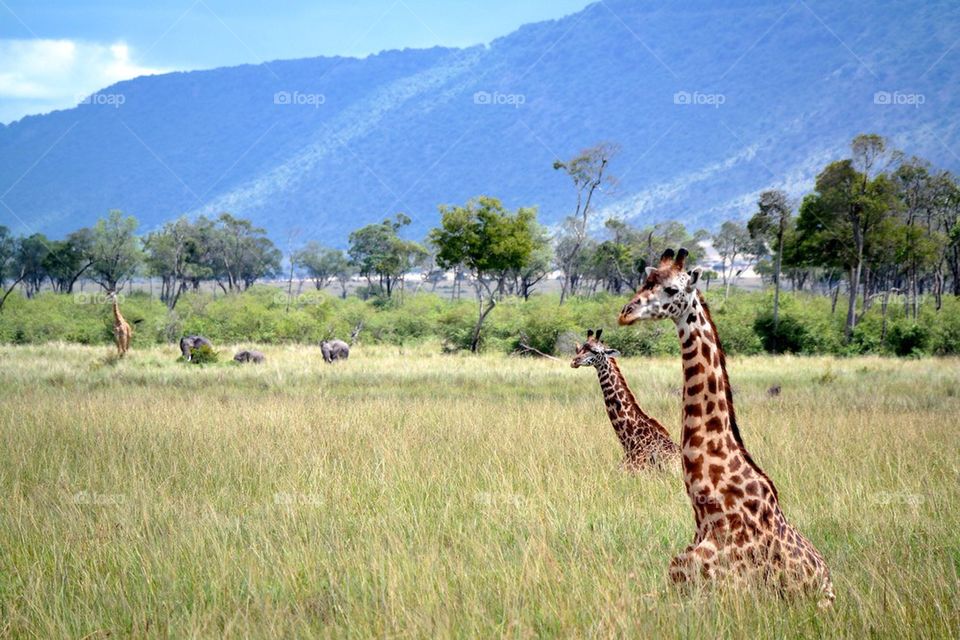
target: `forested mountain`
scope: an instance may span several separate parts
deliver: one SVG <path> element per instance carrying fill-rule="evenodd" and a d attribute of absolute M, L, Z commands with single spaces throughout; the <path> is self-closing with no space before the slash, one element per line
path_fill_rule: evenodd
<path fill-rule="evenodd" d="M 923 156 L 942 167 L 960 169 L 960 135 L 956 86 L 960 85 L 960 47 L 952 48 L 960 30 L 960 5 L 947 1 L 885 1 L 868 4 L 824 1 L 700 0 L 672 3 L 604 0 L 562 19 L 529 25 L 487 45 L 469 48 L 391 51 L 361 59 L 324 57 L 138 78 L 106 88 L 74 109 L 28 117 L 0 129 L 0 223 L 21 234 L 37 231 L 56 237 L 118 209 L 138 217 L 145 231 L 181 214 L 228 212 L 255 220 L 279 240 L 292 231 L 342 247 L 350 230 L 404 211 L 414 220 L 407 233 L 417 238 L 438 221 L 437 204 L 463 202 L 479 193 L 499 196 L 507 207 L 538 205 L 542 222 L 555 223 L 572 211 L 574 194 L 567 178 L 551 163 L 601 141 L 615 141 L 621 148 L 609 171 L 620 180 L 616 189 L 601 195 L 599 205 L 638 224 L 668 218 L 683 220 L 688 226 L 716 228 L 725 217 L 747 218 L 761 188 L 780 187 L 795 195 L 811 189 L 814 175 L 828 160 L 845 155 L 850 139 L 859 132 L 878 132 L 909 153 Z"/>

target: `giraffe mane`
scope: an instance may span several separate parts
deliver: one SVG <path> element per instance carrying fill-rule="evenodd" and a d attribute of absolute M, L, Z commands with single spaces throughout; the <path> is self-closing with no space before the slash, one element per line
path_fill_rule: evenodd
<path fill-rule="evenodd" d="M 703 295 L 698 288 L 696 295 L 704 311 L 704 316 L 712 331 L 718 351 L 727 407 L 732 434 L 746 461 L 756 472 L 768 482 L 775 498 L 779 501 L 778 491 L 770 478 L 753 459 L 745 446 L 737 423 L 732 393 L 727 370 L 725 353 L 708 305 Z"/>

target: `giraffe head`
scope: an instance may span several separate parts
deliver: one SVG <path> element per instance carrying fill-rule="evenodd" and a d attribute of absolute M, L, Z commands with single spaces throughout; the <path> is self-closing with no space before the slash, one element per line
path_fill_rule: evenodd
<path fill-rule="evenodd" d="M 598 329 L 595 333 L 592 329 L 587 331 L 587 341 L 582 345 L 577 345 L 576 353 L 571 363 L 571 367 L 576 368 L 583 366 L 592 366 L 596 367 L 607 363 L 610 358 L 615 358 L 621 354 L 617 351 L 606 347 L 601 341 L 602 329 Z"/>
<path fill-rule="evenodd" d="M 697 293 L 696 285 L 701 275 L 701 269 L 697 267 L 688 271 L 684 269 L 684 261 L 688 254 L 686 249 L 681 248 L 675 255 L 671 248 L 663 252 L 658 268 L 648 267 L 646 271 L 646 277 L 634 297 L 623 308 L 619 317 L 619 325 L 629 325 L 639 320 L 680 319 L 687 311 L 696 297 Z"/>

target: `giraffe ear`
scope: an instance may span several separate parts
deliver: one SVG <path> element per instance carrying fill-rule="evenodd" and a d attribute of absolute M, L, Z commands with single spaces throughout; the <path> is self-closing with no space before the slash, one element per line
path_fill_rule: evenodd
<path fill-rule="evenodd" d="M 702 268 L 698 266 L 687 272 L 690 277 L 687 284 L 687 290 L 691 292 L 696 288 L 696 285 L 700 278 L 702 274 Z"/>
<path fill-rule="evenodd" d="M 587 337 L 588 339 L 592 337 L 594 333 L 593 329 L 588 329 L 587 332 Z"/>
<path fill-rule="evenodd" d="M 656 271 L 656 268 L 652 267 L 653 266 L 649 266 L 645 268 L 645 276 L 648 277 L 654 272 Z"/>
<path fill-rule="evenodd" d="M 615 349 L 606 349 L 604 352 L 607 357 L 611 357 L 615 358 L 620 356 L 621 355 L 619 351 Z"/>
<path fill-rule="evenodd" d="M 603 330 L 602 328 L 598 329 L 597 329 L 595 333 L 596 340 L 600 341 Z"/>

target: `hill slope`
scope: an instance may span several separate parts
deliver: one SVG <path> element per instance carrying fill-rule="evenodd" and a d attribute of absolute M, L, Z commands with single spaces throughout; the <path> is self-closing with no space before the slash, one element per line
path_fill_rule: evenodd
<path fill-rule="evenodd" d="M 78 108 L 25 118 L 0 130 L 0 222 L 22 232 L 42 231 L 54 236 L 91 222 L 113 207 L 138 216 L 147 230 L 179 214 L 230 212 L 253 218 L 279 238 L 292 230 L 342 246 L 350 229 L 404 210 L 415 220 L 411 235 L 418 236 L 436 221 L 436 206 L 484 193 L 502 197 L 509 206 L 539 204 L 543 221 L 553 224 L 569 212 L 573 193 L 565 178 L 550 168 L 553 160 L 605 139 L 619 142 L 623 151 L 612 166 L 620 186 L 600 200 L 606 210 L 642 222 L 670 217 L 710 228 L 726 217 L 747 215 L 757 190 L 777 184 L 797 194 L 808 187 L 819 166 L 844 152 L 851 136 L 864 131 L 883 133 L 908 152 L 960 170 L 960 131 L 957 124 L 960 47 L 951 50 L 960 22 L 960 7 L 950 2 L 877 2 L 868 11 L 848 3 L 743 1 L 671 3 L 606 0 L 560 20 L 528 25 L 486 47 L 392 51 L 363 59 L 317 58 L 140 78 L 109 87 Z"/>

